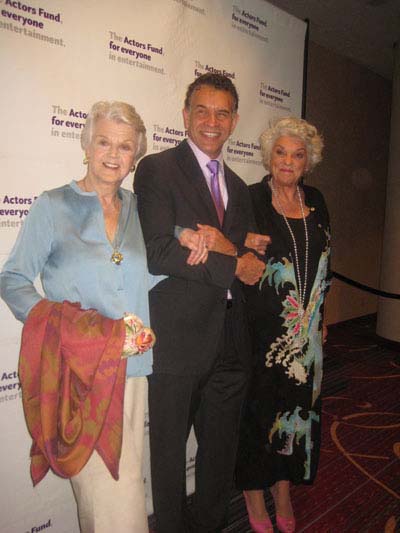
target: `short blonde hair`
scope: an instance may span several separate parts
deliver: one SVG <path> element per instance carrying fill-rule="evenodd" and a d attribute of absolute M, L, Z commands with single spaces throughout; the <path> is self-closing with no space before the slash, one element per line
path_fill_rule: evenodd
<path fill-rule="evenodd" d="M 147 151 L 147 146 L 146 129 L 142 119 L 133 106 L 124 102 L 114 101 L 99 101 L 92 106 L 86 120 L 81 137 L 81 146 L 84 151 L 91 143 L 96 122 L 100 119 L 107 119 L 128 124 L 134 129 L 138 136 L 138 148 L 135 157 L 135 162 L 139 160 Z"/>
<path fill-rule="evenodd" d="M 270 164 L 272 149 L 277 139 L 282 136 L 290 136 L 299 138 L 305 143 L 307 154 L 307 165 L 306 170 L 310 172 L 322 159 L 323 140 L 316 128 L 305 120 L 294 117 L 276 119 L 274 123 L 261 134 L 259 139 L 261 146 L 262 161 L 266 170 L 270 171 Z"/>

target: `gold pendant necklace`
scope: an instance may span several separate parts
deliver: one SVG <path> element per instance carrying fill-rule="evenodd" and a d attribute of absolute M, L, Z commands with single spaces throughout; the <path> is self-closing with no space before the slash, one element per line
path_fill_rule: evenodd
<path fill-rule="evenodd" d="M 118 224 L 115 238 L 111 244 L 113 251 L 110 259 L 112 263 L 116 265 L 120 265 L 122 262 L 124 258 L 123 254 L 118 250 L 119 246 L 119 244 L 115 242 L 117 237 L 119 226 L 119 224 Z M 90 192 L 87 187 L 86 184 L 86 176 L 82 181 L 82 185 L 84 189 L 85 192 Z"/>
<path fill-rule="evenodd" d="M 114 239 L 111 243 L 113 250 L 110 260 L 116 265 L 120 265 L 123 261 L 124 257 L 121 251 L 119 250 L 120 246 L 120 242 L 118 241 L 117 241 L 119 230 L 119 223 L 118 223 Z"/>
<path fill-rule="evenodd" d="M 113 252 L 111 256 L 111 262 L 117 265 L 119 265 L 122 263 L 123 259 L 123 254 L 115 248 L 114 248 Z"/>

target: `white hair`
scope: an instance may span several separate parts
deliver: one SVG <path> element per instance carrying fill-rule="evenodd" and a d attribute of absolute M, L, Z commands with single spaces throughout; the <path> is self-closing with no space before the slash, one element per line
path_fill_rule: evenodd
<path fill-rule="evenodd" d="M 272 149 L 277 139 L 282 136 L 288 136 L 300 138 L 305 143 L 307 154 L 307 171 L 312 170 L 322 159 L 323 140 L 316 128 L 305 120 L 294 117 L 287 117 L 275 120 L 260 136 L 259 140 L 261 145 L 261 151 L 263 163 L 266 170 L 270 171 L 270 164 Z"/>
<path fill-rule="evenodd" d="M 138 147 L 135 156 L 135 161 L 141 158 L 147 152 L 147 146 L 146 129 L 142 119 L 133 106 L 124 102 L 114 101 L 99 101 L 93 105 L 87 117 L 86 122 L 81 135 L 81 146 L 84 151 L 91 143 L 96 123 L 99 119 L 107 119 L 128 124 L 134 129 L 138 136 Z"/>

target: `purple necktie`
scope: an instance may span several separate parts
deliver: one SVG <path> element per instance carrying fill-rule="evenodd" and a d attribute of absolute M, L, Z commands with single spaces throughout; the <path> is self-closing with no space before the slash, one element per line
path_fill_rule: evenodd
<path fill-rule="evenodd" d="M 218 177 L 219 162 L 216 160 L 211 160 L 207 163 L 207 167 L 211 173 L 211 191 L 214 203 L 216 208 L 219 221 L 222 227 L 223 222 L 225 209 L 220 189 Z"/>

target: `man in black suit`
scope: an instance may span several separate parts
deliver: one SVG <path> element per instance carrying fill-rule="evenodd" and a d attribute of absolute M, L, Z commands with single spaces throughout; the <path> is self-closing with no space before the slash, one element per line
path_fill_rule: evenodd
<path fill-rule="evenodd" d="M 250 363 L 249 342 L 240 283 L 255 284 L 262 275 L 265 264 L 244 248 L 246 234 L 255 229 L 247 186 L 224 164 L 221 152 L 225 142 L 233 131 L 237 122 L 238 95 L 230 79 L 216 74 L 204 74 L 188 87 L 183 115 L 188 138 L 175 148 L 144 158 L 139 164 L 135 178 L 135 189 L 147 251 L 149 272 L 169 276 L 154 287 L 150 293 L 151 322 L 157 338 L 154 354 L 154 373 L 149 379 L 150 446 L 154 508 L 157 520 L 157 533 L 180 533 L 186 531 L 183 518 L 183 508 L 185 497 L 185 457 L 187 436 L 193 424 L 198 444 L 192 516 L 188 527 L 192 532 L 221 532 L 230 498 L 236 452 L 239 418 L 246 387 Z M 209 160 L 218 161 L 216 170 L 209 171 Z M 217 178 L 218 199 L 210 181 Z M 181 246 L 180 241 L 185 244 L 196 249 L 191 251 Z M 180 228 L 186 228 L 178 240 Z M 207 242 L 210 249 L 201 248 Z"/>

